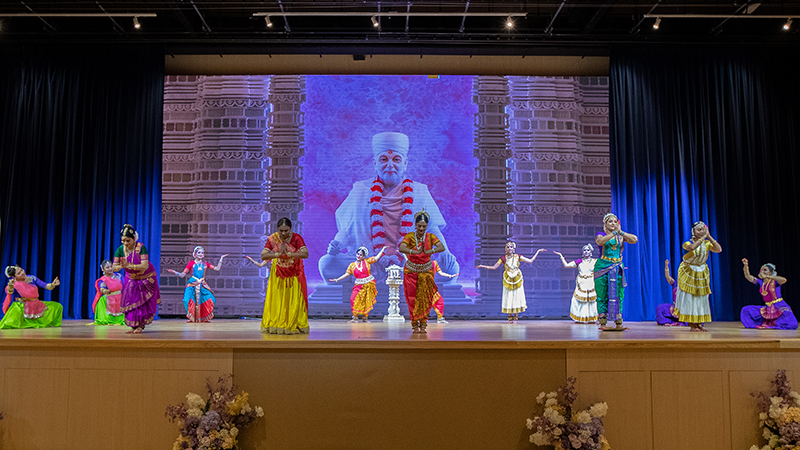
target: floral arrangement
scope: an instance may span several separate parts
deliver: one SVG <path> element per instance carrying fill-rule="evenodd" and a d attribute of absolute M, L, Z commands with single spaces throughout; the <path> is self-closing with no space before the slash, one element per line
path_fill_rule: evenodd
<path fill-rule="evenodd" d="M 605 437 L 602 419 L 607 413 L 608 405 L 604 402 L 592 404 L 587 410 L 573 411 L 573 404 L 578 395 L 575 386 L 576 378 L 571 377 L 566 380 L 565 385 L 549 393 L 541 392 L 535 401 L 543 408 L 542 414 L 527 420 L 527 429 L 536 431 L 530 435 L 530 442 L 538 446 L 553 445 L 556 450 L 560 449 L 567 450 L 573 449 L 588 450 L 609 450 L 610 446 Z"/>
<path fill-rule="evenodd" d="M 249 425 L 257 418 L 263 417 L 264 413 L 262 408 L 258 406 L 252 408 L 248 402 L 249 396 L 247 392 L 236 393 L 236 388 L 232 383 L 232 375 L 219 377 L 216 390 L 209 379 L 206 384 L 207 398 L 191 392 L 186 396 L 187 402 L 168 406 L 165 415 L 171 422 L 180 424 L 180 434 L 173 445 L 173 450 L 205 450 L 238 449 L 238 437 L 241 430 Z"/>
<path fill-rule="evenodd" d="M 755 445 L 751 446 L 750 450 L 792 450 L 800 448 L 800 394 L 792 390 L 784 370 L 778 370 L 775 378 L 771 383 L 774 387 L 774 395 L 763 392 L 750 393 L 758 400 L 759 425 L 762 429 L 763 437 L 769 442 L 762 447 Z"/>

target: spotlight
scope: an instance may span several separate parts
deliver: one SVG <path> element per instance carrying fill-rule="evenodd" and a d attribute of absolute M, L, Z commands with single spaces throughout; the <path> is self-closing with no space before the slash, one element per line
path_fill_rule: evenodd
<path fill-rule="evenodd" d="M 266 25 L 269 29 L 270 28 L 274 25 L 273 24 L 270 19 L 269 15 L 266 15 L 265 18 Z"/>
<path fill-rule="evenodd" d="M 372 26 L 376 28 L 379 27 L 379 23 L 377 18 L 374 14 L 371 18 Z"/>
<path fill-rule="evenodd" d="M 136 29 L 140 29 L 141 26 L 138 20 L 138 17 L 135 16 L 133 19 L 134 28 Z"/>
<path fill-rule="evenodd" d="M 653 25 L 653 29 L 658 30 L 660 26 L 661 18 L 659 17 L 657 17 L 656 20 Z"/>
<path fill-rule="evenodd" d="M 785 30 L 789 30 L 791 26 L 792 22 L 792 18 L 789 18 L 785 24 L 783 25 L 783 29 Z"/>
<path fill-rule="evenodd" d="M 509 29 L 514 27 L 514 22 L 512 18 L 512 16 L 508 16 L 505 24 L 508 29 L 509 27 Z"/>

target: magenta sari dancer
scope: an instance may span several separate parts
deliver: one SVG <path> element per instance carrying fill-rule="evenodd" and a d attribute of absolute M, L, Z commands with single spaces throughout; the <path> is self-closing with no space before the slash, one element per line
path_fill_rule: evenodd
<path fill-rule="evenodd" d="M 156 270 L 147 258 L 141 257 L 147 255 L 147 251 L 142 243 L 137 242 L 133 251 L 127 254 L 124 244 L 115 251 L 115 263 L 118 258 L 124 258 L 130 264 L 140 264 L 147 261 L 147 268 L 143 270 L 131 270 L 125 267 L 126 275 L 121 294 L 120 309 L 124 314 L 126 325 L 132 328 L 143 328 L 154 320 L 158 305 L 161 301 Z"/>

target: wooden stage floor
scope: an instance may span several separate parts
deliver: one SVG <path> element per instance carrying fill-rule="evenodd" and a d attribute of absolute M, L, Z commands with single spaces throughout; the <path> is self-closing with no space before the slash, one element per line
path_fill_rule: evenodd
<path fill-rule="evenodd" d="M 209 349 L 286 348 L 398 349 L 421 348 L 485 349 L 508 348 L 536 349 L 625 348 L 701 348 L 771 350 L 800 348 L 800 339 L 797 331 L 744 329 L 739 322 L 718 322 L 707 324 L 707 333 L 692 333 L 685 327 L 661 327 L 652 322 L 626 322 L 629 329 L 623 332 L 601 332 L 596 325 L 580 325 L 564 320 L 523 320 L 516 324 L 493 320 L 470 321 L 453 320 L 446 324 L 429 323 L 427 335 L 412 335 L 409 322 L 388 324 L 378 320 L 367 323 L 351 324 L 344 320 L 323 319 L 310 321 L 310 335 L 267 335 L 260 333 L 260 321 L 255 319 L 224 319 L 205 324 L 194 324 L 176 319 L 161 319 L 152 324 L 142 335 L 128 335 L 124 326 L 95 326 L 85 320 L 65 320 L 60 328 L 20 330 L 0 330 L 0 346 L 64 347 L 203 348 Z"/>
<path fill-rule="evenodd" d="M 265 416 L 243 434 L 241 448 L 268 450 L 275 448 L 385 450 L 470 448 L 522 450 L 530 448 L 525 420 L 535 411 L 538 392 L 555 390 L 568 377 L 578 377 L 579 408 L 604 400 L 610 407 L 603 424 L 614 449 L 659 450 L 736 450 L 761 442 L 754 399 L 748 394 L 768 389 L 777 369 L 784 369 L 796 388 L 800 373 L 800 341 L 797 331 L 747 330 L 737 322 L 708 323 L 708 333 L 692 333 L 685 327 L 658 327 L 652 322 L 629 322 L 627 332 L 600 332 L 595 325 L 578 325 L 566 320 L 524 320 L 517 324 L 489 320 L 430 323 L 427 335 L 412 335 L 409 323 L 387 324 L 380 321 L 352 324 L 344 320 L 312 319 L 310 335 L 262 335 L 257 319 L 214 320 L 211 324 L 189 324 L 177 319 L 160 319 L 140 335 L 125 335 L 126 327 L 92 326 L 88 321 L 68 320 L 60 328 L 0 331 L 0 448 L 86 450 L 171 448 L 178 428 L 163 418 L 166 406 L 184 401 L 187 392 L 204 392 L 206 380 L 232 373 L 236 384 L 250 394 L 251 404 L 264 406 Z M 410 442 L 412 433 L 425 439 Z"/>

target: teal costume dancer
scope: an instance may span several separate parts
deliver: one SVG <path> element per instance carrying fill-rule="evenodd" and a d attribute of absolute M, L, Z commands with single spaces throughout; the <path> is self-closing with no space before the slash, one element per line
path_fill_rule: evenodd
<path fill-rule="evenodd" d="M 598 320 L 601 327 L 605 327 L 608 319 L 609 309 L 609 300 L 613 298 L 617 299 L 617 308 L 614 321 L 618 328 L 622 328 L 623 319 L 622 314 L 625 289 L 627 285 L 622 260 L 622 254 L 625 242 L 634 244 L 639 240 L 635 235 L 621 231 L 617 217 L 610 213 L 604 216 L 604 232 L 597 232 L 596 241 L 601 248 L 601 256 L 597 261 L 594 268 L 595 288 L 597 298 Z"/>

